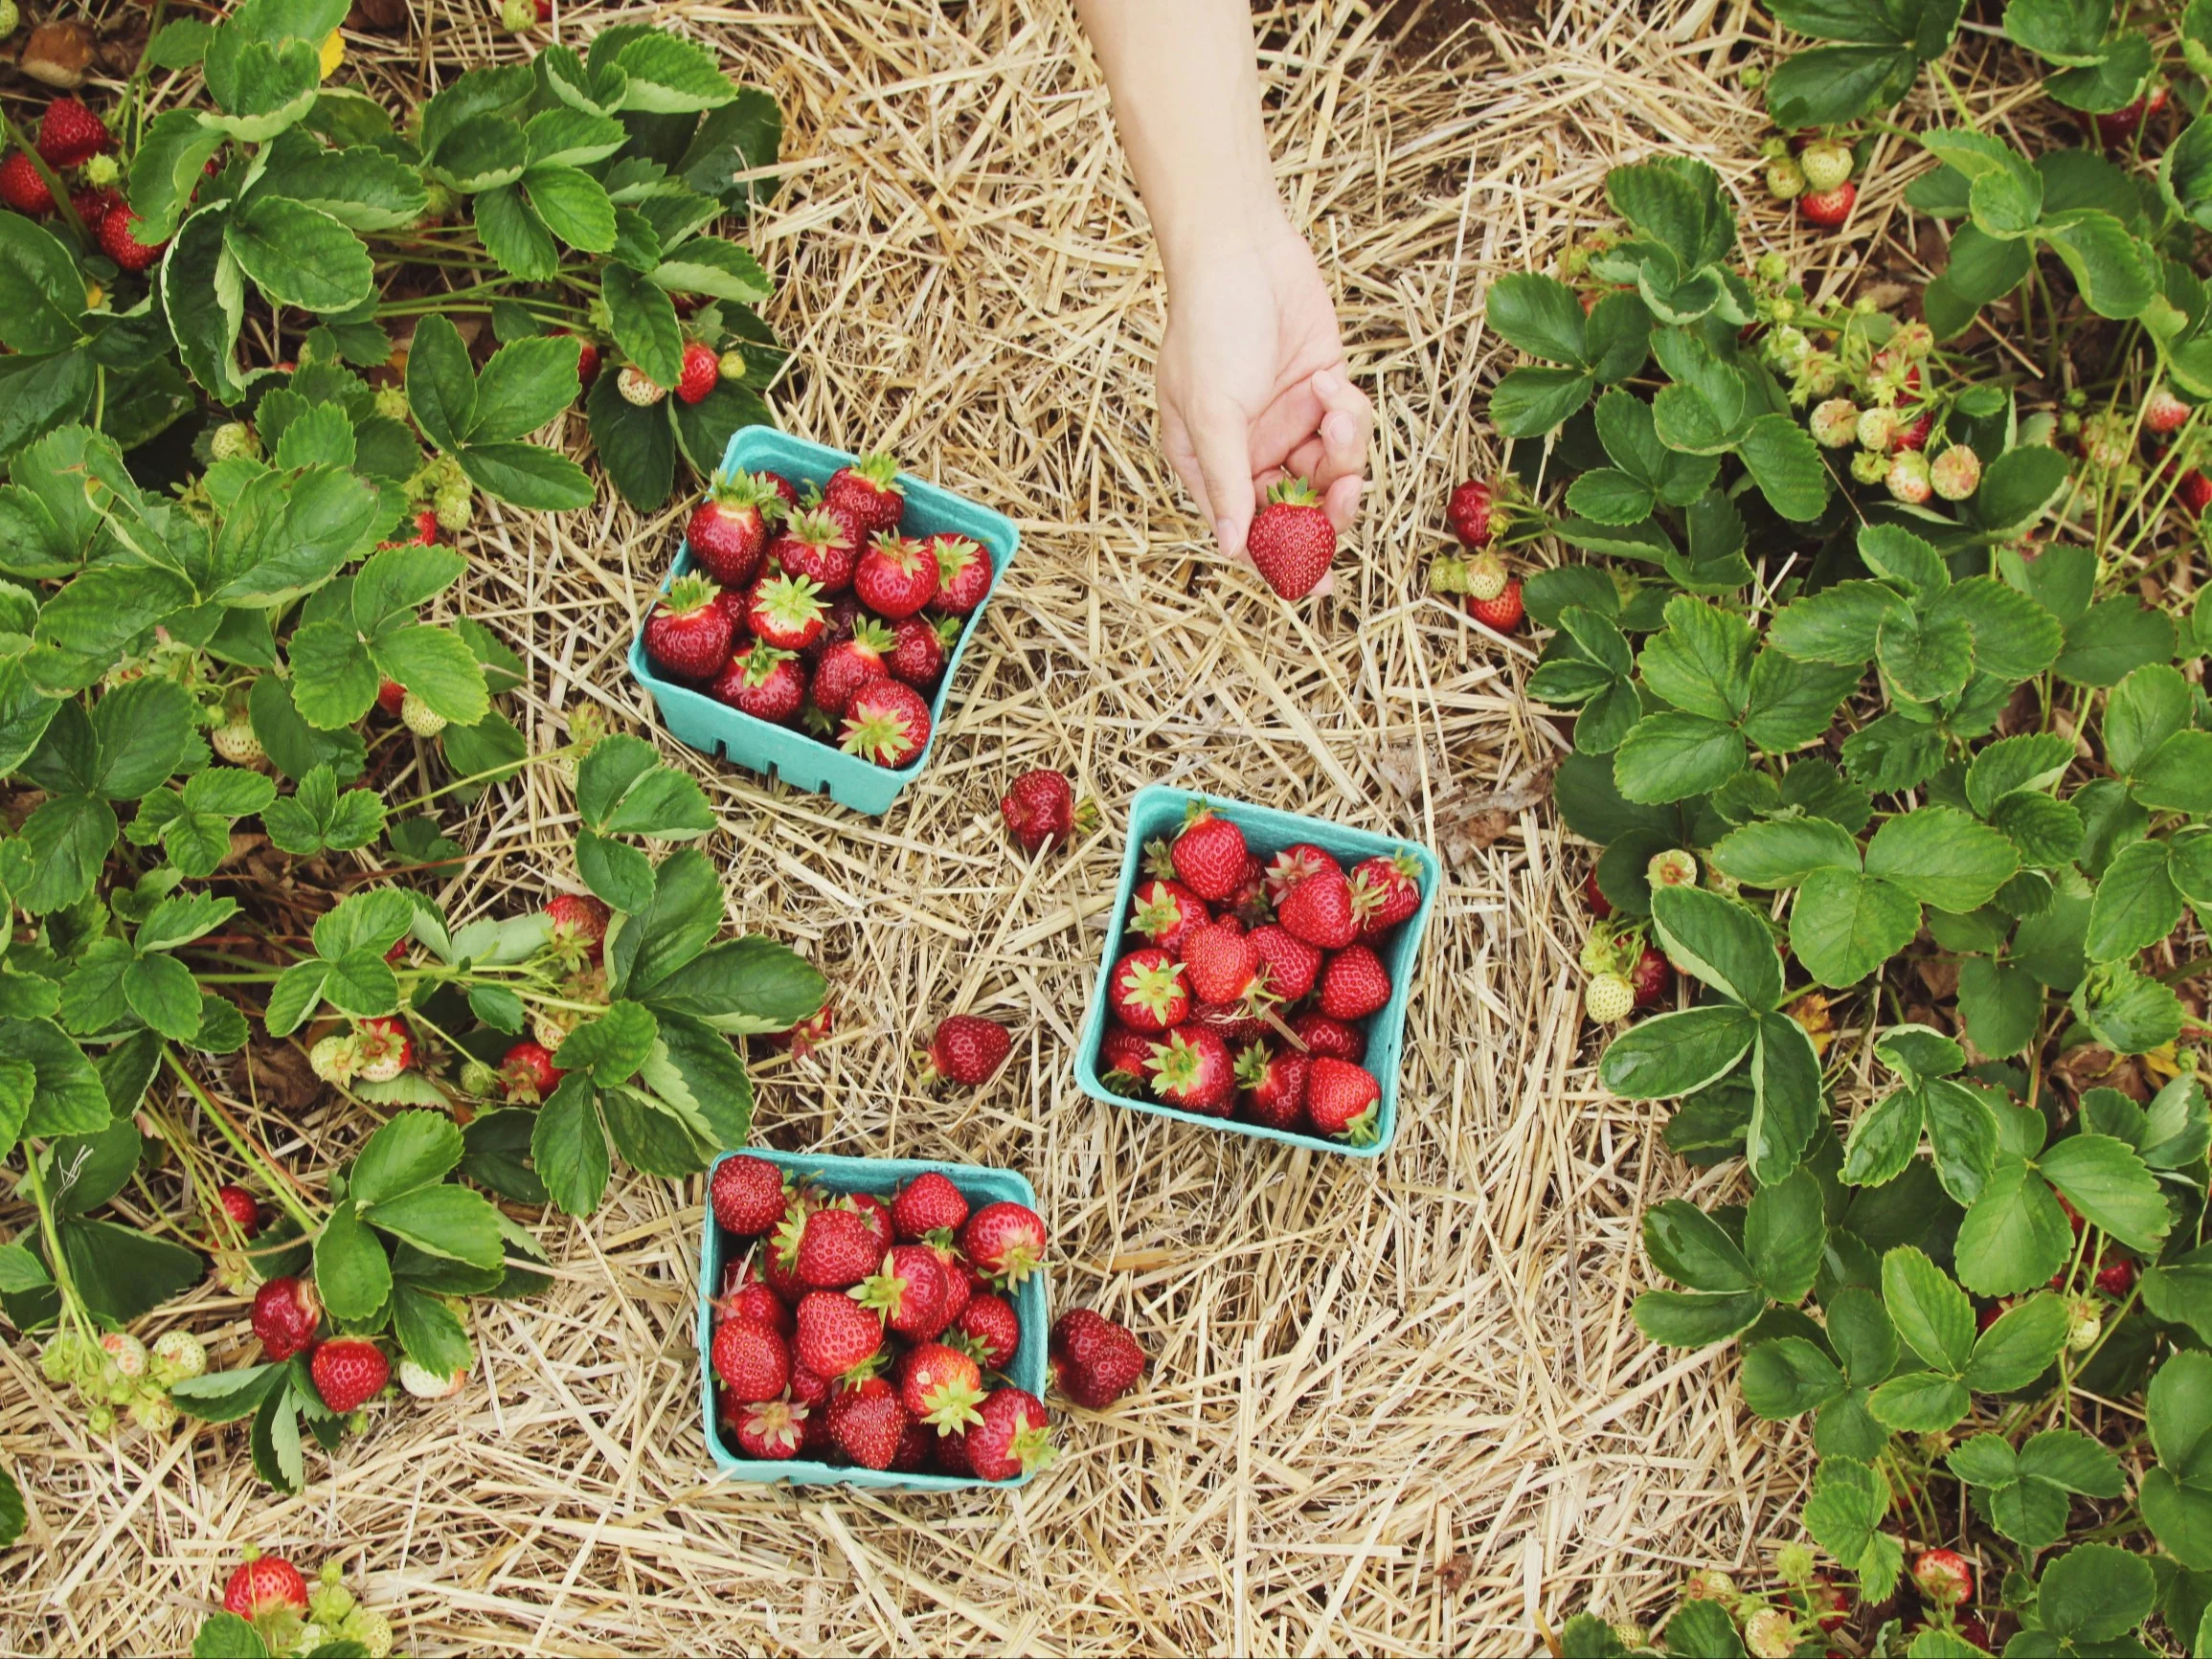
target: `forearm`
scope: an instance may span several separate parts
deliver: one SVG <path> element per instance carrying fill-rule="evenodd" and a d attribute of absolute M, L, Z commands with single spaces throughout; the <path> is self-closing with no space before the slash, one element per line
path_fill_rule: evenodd
<path fill-rule="evenodd" d="M 1254 46 L 1246 0 L 1077 0 L 1077 10 L 1106 73 L 1117 127 L 1158 239 L 1171 290 L 1182 272 L 1226 239 L 1256 240 L 1281 228 L 1283 217 L 1262 123 Z"/>

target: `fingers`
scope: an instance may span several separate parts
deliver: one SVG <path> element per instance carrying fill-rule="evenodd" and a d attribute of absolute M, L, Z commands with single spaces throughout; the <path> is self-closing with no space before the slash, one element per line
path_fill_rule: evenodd
<path fill-rule="evenodd" d="M 1188 429 L 1176 407 L 1170 404 L 1162 408 L 1162 446 L 1163 452 L 1183 483 L 1191 496 L 1201 516 L 1209 524 L 1213 521 L 1208 493 Z"/>
<path fill-rule="evenodd" d="M 1310 384 L 1323 410 L 1318 429 L 1321 457 L 1309 476 L 1316 488 L 1328 493 L 1339 481 L 1363 477 L 1374 422 L 1373 409 L 1368 399 L 1340 371 L 1326 369 L 1312 375 Z"/>
<path fill-rule="evenodd" d="M 1356 520 L 1359 503 L 1365 487 L 1364 480 L 1357 477 L 1343 477 L 1332 483 L 1323 496 L 1323 508 L 1336 530 L 1341 534 L 1347 532 Z"/>
<path fill-rule="evenodd" d="M 1232 403 L 1210 401 L 1196 411 L 1190 437 L 1205 488 L 1201 507 L 1212 524 L 1223 553 L 1233 558 L 1244 550 L 1246 535 L 1254 510 L 1255 496 L 1251 459 L 1249 427 L 1244 415 Z"/>

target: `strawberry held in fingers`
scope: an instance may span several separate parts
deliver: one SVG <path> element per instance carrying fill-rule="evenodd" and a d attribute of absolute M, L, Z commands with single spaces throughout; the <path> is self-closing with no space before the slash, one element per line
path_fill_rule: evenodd
<path fill-rule="evenodd" d="M 789 520 L 769 546 L 768 558 L 786 574 L 810 579 L 824 594 L 836 594 L 851 586 L 859 555 L 859 544 L 828 514 L 811 510 Z"/>
<path fill-rule="evenodd" d="M 1238 827 L 1201 802 L 1190 807 L 1185 825 L 1168 848 L 1173 871 L 1185 886 L 1204 900 L 1218 902 L 1230 899 L 1243 883 L 1249 854 L 1245 839 Z"/>
<path fill-rule="evenodd" d="M 752 581 L 763 563 L 772 524 L 781 516 L 782 504 L 773 486 L 757 476 L 741 472 L 720 475 L 687 522 L 686 538 L 697 562 L 709 577 L 726 588 L 738 588 Z"/>
<path fill-rule="evenodd" d="M 988 551 L 979 544 L 956 533 L 941 532 L 928 538 L 925 545 L 939 565 L 939 585 L 929 605 L 930 610 L 952 617 L 972 614 L 990 590 L 994 570 Z"/>
<path fill-rule="evenodd" d="M 677 578 L 658 602 L 644 625 L 643 639 L 647 655 L 656 666 L 676 678 L 698 682 L 710 681 L 728 662 L 732 642 L 731 621 L 714 601 L 718 586 L 702 576 L 688 575 Z"/>
<path fill-rule="evenodd" d="M 1336 531 L 1321 504 L 1321 496 L 1303 478 L 1290 478 L 1274 484 L 1247 531 L 1247 553 L 1275 594 L 1290 601 L 1303 598 L 1315 589 L 1326 573 L 1338 549 Z"/>
<path fill-rule="evenodd" d="M 1154 1047 L 1150 1067 L 1153 1092 L 1166 1105 L 1208 1116 L 1228 1116 L 1233 1104 L 1236 1085 L 1234 1066 L 1227 1042 L 1211 1028 L 1188 1022 L 1171 1032 Z"/>
<path fill-rule="evenodd" d="M 1013 1039 L 1004 1026 L 979 1016 L 951 1016 L 941 1022 L 921 1059 L 920 1081 L 925 1087 L 942 1081 L 964 1087 L 978 1087 L 989 1081 L 1007 1059 Z"/>
<path fill-rule="evenodd" d="M 1022 1283 L 1041 1264 L 1049 1237 L 1041 1220 L 1033 1210 L 1015 1202 L 1001 1199 L 985 1206 L 970 1217 L 958 1237 L 960 1250 L 982 1274 L 1010 1286 Z"/>
<path fill-rule="evenodd" d="M 955 1232 L 968 1218 L 969 1204 L 958 1187 L 944 1175 L 930 1171 L 916 1177 L 896 1195 L 889 1208 L 895 1237 L 902 1242 L 918 1243 L 934 1232 Z"/>
<path fill-rule="evenodd" d="M 840 748 L 887 770 L 902 770 L 917 761 L 929 741 L 932 723 L 928 705 L 913 687 L 886 677 L 868 683 L 854 692 L 844 724 Z"/>
<path fill-rule="evenodd" d="M 888 531 L 878 534 L 860 556 L 853 573 L 853 589 L 862 602 L 885 617 L 897 621 L 921 611 L 937 595 L 939 580 L 939 566 L 933 552 L 919 543 Z"/>
<path fill-rule="evenodd" d="M 325 1406 L 341 1416 L 359 1409 L 383 1389 L 390 1378 L 390 1363 L 374 1342 L 357 1337 L 336 1337 L 317 1345 L 310 1358 L 310 1375 Z"/>
<path fill-rule="evenodd" d="M 1011 1387 L 992 1391 L 978 1409 L 979 1421 L 965 1430 L 962 1454 L 977 1478 L 993 1481 L 1013 1479 L 1048 1467 L 1053 1455 L 1045 1407 L 1034 1396 Z"/>
<path fill-rule="evenodd" d="M 848 513 L 869 535 L 896 529 L 906 504 L 903 489 L 896 482 L 897 462 L 890 454 L 877 452 L 866 455 L 833 474 L 824 487 L 824 504 Z"/>
<path fill-rule="evenodd" d="M 1356 1145 L 1371 1145 L 1379 1132 L 1380 1086 L 1371 1074 L 1353 1063 L 1322 1057 L 1313 1061 L 1307 1076 L 1305 1108 L 1317 1132 L 1325 1136 L 1347 1139 Z"/>

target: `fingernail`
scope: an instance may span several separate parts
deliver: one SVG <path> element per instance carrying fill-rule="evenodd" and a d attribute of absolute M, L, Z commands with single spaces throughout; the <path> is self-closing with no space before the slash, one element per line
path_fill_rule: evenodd
<path fill-rule="evenodd" d="M 1224 519 L 1217 522 L 1215 527 L 1217 538 L 1224 549 L 1231 548 L 1235 543 L 1237 532 L 1239 527 L 1235 520 Z"/>

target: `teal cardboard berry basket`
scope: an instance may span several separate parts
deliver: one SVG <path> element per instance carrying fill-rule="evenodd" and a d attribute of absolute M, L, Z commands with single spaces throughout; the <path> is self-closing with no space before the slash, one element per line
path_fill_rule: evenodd
<path fill-rule="evenodd" d="M 725 1437 L 715 1410 L 715 1387 L 710 1358 L 713 1330 L 711 1300 L 719 1290 L 726 1263 L 740 1242 L 725 1234 L 708 1206 L 704 1219 L 696 1331 L 706 1443 L 722 1476 L 754 1483 L 841 1484 L 874 1489 L 937 1491 L 1010 1488 L 1026 1484 L 1028 1474 L 999 1482 L 927 1472 L 908 1473 L 799 1459 L 769 1461 L 744 1457 Z M 1035 1193 L 1027 1180 L 1013 1171 L 921 1160 L 891 1160 L 793 1154 L 751 1147 L 742 1155 L 762 1158 L 832 1193 L 868 1193 L 888 1200 L 896 1189 L 927 1172 L 949 1178 L 975 1209 L 1002 1199 L 1037 1208 Z M 1010 1294 L 1022 1330 L 1018 1351 L 1003 1374 L 1009 1382 L 1042 1400 L 1046 1392 L 1049 1308 L 1044 1270 L 1040 1267 Z"/>
<path fill-rule="evenodd" d="M 1405 1020 L 1421 942 L 1442 881 L 1439 862 L 1428 847 L 1314 818 L 1154 784 L 1140 791 L 1131 803 L 1127 842 L 1105 950 L 1078 1045 L 1077 1081 L 1083 1091 L 1101 1101 L 1207 1128 L 1343 1155 L 1376 1157 L 1389 1147 L 1396 1133 L 1399 1071 Z M 1101 1081 L 1095 1064 L 1108 1023 L 1107 990 L 1112 966 L 1131 947 L 1124 942 L 1135 888 L 1142 875 L 1143 847 L 1152 840 L 1176 834 L 1191 805 L 1204 799 L 1242 830 L 1250 850 L 1263 861 L 1294 843 L 1310 842 L 1345 863 L 1410 850 L 1421 863 L 1419 908 L 1386 938 L 1377 950 L 1394 988 L 1389 1003 L 1361 1022 L 1367 1041 L 1363 1064 L 1380 1085 L 1376 1140 L 1365 1147 L 1315 1134 L 1287 1132 L 1235 1118 L 1209 1116 L 1116 1093 Z"/>
<path fill-rule="evenodd" d="M 793 729 L 757 719 L 658 672 L 646 658 L 642 622 L 627 658 L 632 674 L 653 698 L 663 724 L 678 740 L 699 751 L 780 779 L 795 788 L 827 794 L 842 805 L 881 817 L 926 766 L 965 651 L 1019 547 L 1019 532 L 1010 519 L 902 472 L 898 479 L 906 496 L 905 525 L 911 534 L 957 533 L 983 546 L 993 564 L 992 584 L 951 651 L 931 706 L 932 736 L 912 765 L 892 772 Z M 725 454 L 722 470 L 775 471 L 801 487 L 824 483 L 854 456 L 756 424 L 734 433 Z M 661 589 L 694 566 L 688 541 L 681 548 Z"/>

